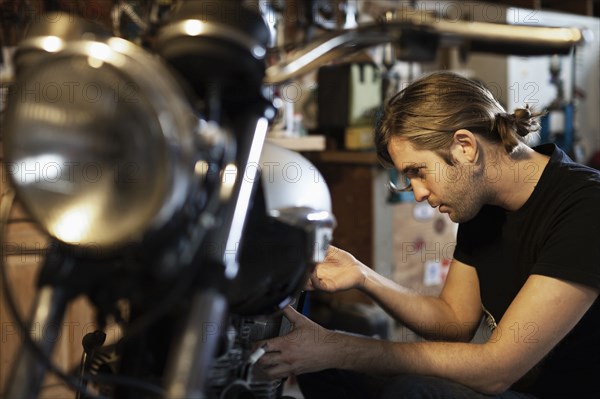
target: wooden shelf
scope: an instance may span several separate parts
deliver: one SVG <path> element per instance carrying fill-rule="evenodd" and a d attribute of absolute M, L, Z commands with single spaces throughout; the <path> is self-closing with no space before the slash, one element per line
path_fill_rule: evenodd
<path fill-rule="evenodd" d="M 296 151 L 320 151 L 325 150 L 326 146 L 326 141 L 324 136 L 320 135 L 307 135 L 309 136 L 291 137 L 267 137 L 267 141 L 285 148 Z"/>

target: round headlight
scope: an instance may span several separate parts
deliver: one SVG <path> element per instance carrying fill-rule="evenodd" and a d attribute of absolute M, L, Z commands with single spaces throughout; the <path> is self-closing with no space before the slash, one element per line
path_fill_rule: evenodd
<path fill-rule="evenodd" d="M 160 228 L 184 205 L 193 177 L 193 143 L 194 119 L 183 94 L 169 72 L 157 59 L 133 44 L 116 38 L 105 41 L 80 41 L 63 43 L 60 50 L 44 56 L 43 60 L 23 70 L 17 78 L 16 85 L 10 94 L 6 112 L 5 153 L 9 175 L 20 199 L 32 215 L 49 234 L 66 243 L 113 247 L 139 239 L 146 231 Z"/>

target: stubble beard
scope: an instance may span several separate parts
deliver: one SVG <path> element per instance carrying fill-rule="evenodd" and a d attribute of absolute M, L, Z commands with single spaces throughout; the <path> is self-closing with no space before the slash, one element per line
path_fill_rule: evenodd
<path fill-rule="evenodd" d="M 451 167 L 461 168 L 460 173 L 461 178 L 453 184 L 449 185 L 450 190 L 446 194 L 446 201 L 443 203 L 450 208 L 448 215 L 451 220 L 456 223 L 461 223 L 466 222 L 474 218 L 479 212 L 488 199 L 488 193 L 482 177 L 471 169 L 459 165 Z"/>

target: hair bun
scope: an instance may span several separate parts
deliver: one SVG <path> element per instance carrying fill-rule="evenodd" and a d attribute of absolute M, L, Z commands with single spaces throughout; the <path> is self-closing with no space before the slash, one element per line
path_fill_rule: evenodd
<path fill-rule="evenodd" d="M 524 108 L 518 108 L 511 114 L 504 112 L 495 114 L 493 131 L 497 133 L 507 152 L 510 153 L 519 143 L 524 138 L 533 132 L 539 130 L 540 126 L 537 118 L 543 114 L 543 112 L 533 112 L 527 104 Z"/>

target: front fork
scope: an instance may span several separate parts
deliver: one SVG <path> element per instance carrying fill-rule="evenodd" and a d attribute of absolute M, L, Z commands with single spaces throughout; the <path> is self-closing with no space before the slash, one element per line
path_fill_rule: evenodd
<path fill-rule="evenodd" d="M 211 289 L 197 292 L 193 298 L 187 318 L 185 322 L 181 339 L 174 349 L 168 362 L 167 387 L 166 398 L 173 399 L 199 399 L 204 398 L 204 390 L 206 386 L 208 374 L 215 356 L 227 314 L 227 301 L 224 295 L 216 290 Z"/>
<path fill-rule="evenodd" d="M 268 120 L 264 117 L 258 116 L 253 110 L 238 120 L 237 154 L 234 184 L 220 216 L 221 225 L 210 231 L 206 244 L 218 250 L 209 252 L 208 256 L 200 258 L 200 264 L 204 263 L 203 288 L 195 290 L 184 324 L 181 340 L 176 344 L 167 364 L 166 381 L 166 399 L 204 399 L 204 390 L 217 349 L 228 310 L 228 302 L 226 291 L 223 287 L 222 279 L 231 280 L 237 275 L 239 264 L 239 247 L 255 191 L 258 185 L 259 175 L 252 175 L 259 163 L 268 128 Z M 223 186 L 227 187 L 227 182 L 223 180 Z"/>
<path fill-rule="evenodd" d="M 24 338 L 10 375 L 4 397 L 12 399 L 35 399 L 39 393 L 46 371 L 48 362 L 42 361 L 41 357 L 51 359 L 56 340 L 45 336 L 45 334 L 34 334 L 33 331 L 53 331 L 60 328 L 68 301 L 69 297 L 64 289 L 47 285 L 41 288 L 37 293 L 33 308 L 32 316 L 28 323 L 27 328 L 22 334 L 30 334 Z"/>

